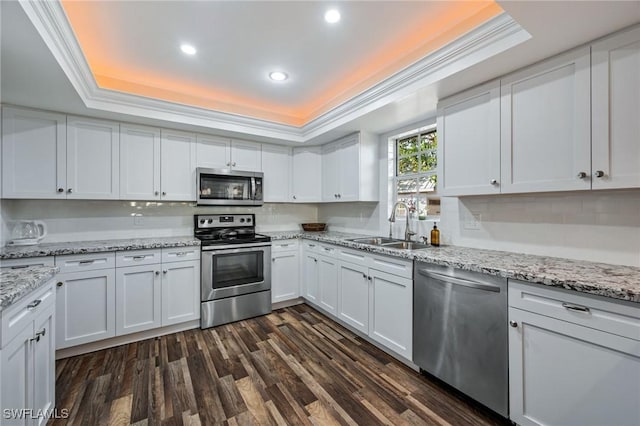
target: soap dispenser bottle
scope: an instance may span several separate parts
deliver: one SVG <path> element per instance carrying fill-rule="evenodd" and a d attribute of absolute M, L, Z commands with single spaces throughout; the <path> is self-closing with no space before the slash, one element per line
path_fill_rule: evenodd
<path fill-rule="evenodd" d="M 435 222 L 433 228 L 431 231 L 430 235 L 431 241 L 431 245 L 436 247 L 440 245 L 440 232 Z"/>

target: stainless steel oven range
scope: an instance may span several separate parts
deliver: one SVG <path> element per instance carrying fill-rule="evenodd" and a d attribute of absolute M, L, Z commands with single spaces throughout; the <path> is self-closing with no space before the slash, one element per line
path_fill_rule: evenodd
<path fill-rule="evenodd" d="M 194 216 L 195 235 L 201 242 L 201 328 L 207 328 L 265 314 L 271 312 L 271 241 L 270 237 L 255 233 L 255 216 L 251 214 L 213 214 Z"/>

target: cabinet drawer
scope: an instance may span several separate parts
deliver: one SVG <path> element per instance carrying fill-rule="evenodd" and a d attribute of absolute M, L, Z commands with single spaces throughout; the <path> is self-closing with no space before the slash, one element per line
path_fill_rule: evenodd
<path fill-rule="evenodd" d="M 196 260 L 200 259 L 200 254 L 201 250 L 199 246 L 193 246 L 189 247 L 163 248 L 162 251 L 162 263 L 192 260 Z"/>
<path fill-rule="evenodd" d="M 107 252 L 103 253 L 88 254 L 76 255 L 55 256 L 55 266 L 60 267 L 60 273 L 76 272 L 81 271 L 115 268 L 115 252 Z"/>
<path fill-rule="evenodd" d="M 372 254 L 369 261 L 369 267 L 384 272 L 408 278 L 412 278 L 413 274 L 413 263 L 412 261 L 394 257 Z"/>
<path fill-rule="evenodd" d="M 38 257 L 24 258 L 14 259 L 0 260 L 0 268 L 6 268 L 17 269 L 24 268 L 30 266 L 49 266 L 53 267 L 55 265 L 55 261 L 53 256 L 46 256 L 44 257 Z"/>
<path fill-rule="evenodd" d="M 341 247 L 337 247 L 337 255 L 340 260 L 349 262 L 357 264 L 363 266 L 368 267 L 370 262 L 370 253 L 363 250 L 358 250 Z"/>
<path fill-rule="evenodd" d="M 122 267 L 144 265 L 155 264 L 161 262 L 161 249 L 153 249 L 151 250 L 140 250 L 117 252 L 116 255 L 116 267 Z"/>
<path fill-rule="evenodd" d="M 26 295 L 19 301 L 2 312 L 1 319 L 2 325 L 0 339 L 0 348 L 7 344 L 30 322 L 41 312 L 54 305 L 55 299 L 54 280 L 51 280 L 49 283 Z"/>
<path fill-rule="evenodd" d="M 509 280 L 509 289 L 508 294 L 509 306 L 531 312 L 618 335 L 624 337 L 640 341 L 640 304 L 637 308 L 629 303 L 596 297 L 570 293 L 565 290 L 558 290 L 550 288 L 545 288 L 541 285 L 529 284 L 515 280 Z"/>
<path fill-rule="evenodd" d="M 272 242 L 272 252 L 276 252 L 293 251 L 298 250 L 299 245 L 298 240 L 293 240 L 281 240 Z"/>

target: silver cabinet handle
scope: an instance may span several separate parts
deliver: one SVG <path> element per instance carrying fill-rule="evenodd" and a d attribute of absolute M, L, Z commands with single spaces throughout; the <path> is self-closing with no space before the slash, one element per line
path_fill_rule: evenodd
<path fill-rule="evenodd" d="M 40 303 L 41 305 L 42 300 L 38 299 L 35 300 L 31 302 L 31 303 L 27 305 L 27 308 L 30 309 L 36 308 Z"/>
<path fill-rule="evenodd" d="M 501 291 L 500 287 L 490 284 L 481 283 L 473 281 L 442 274 L 432 271 L 425 269 L 419 269 L 418 271 L 420 274 L 433 279 L 449 283 L 477 289 L 486 291 L 497 292 Z"/>
<path fill-rule="evenodd" d="M 156 276 L 160 274 L 160 272 L 159 271 L 155 271 L 155 274 Z"/>
<path fill-rule="evenodd" d="M 317 263 L 318 260 L 317 259 L 313 259 L 315 260 L 313 261 Z"/>
<path fill-rule="evenodd" d="M 64 192 L 64 189 L 63 188 L 59 188 L 58 187 L 57 192 L 62 193 Z"/>
<path fill-rule="evenodd" d="M 167 194 L 164 190 L 162 193 L 162 196 L 166 196 Z"/>
<path fill-rule="evenodd" d="M 168 270 L 163 270 L 163 274 L 167 274 L 168 272 Z"/>
<path fill-rule="evenodd" d="M 135 261 L 142 260 L 146 258 L 146 255 L 137 255 L 132 257 L 132 259 Z"/>
<path fill-rule="evenodd" d="M 498 185 L 498 181 L 496 179 L 492 179 L 491 181 L 490 179 L 490 184 L 496 186 Z"/>
<path fill-rule="evenodd" d="M 182 252 L 176 252 L 175 255 L 179 257 L 183 257 L 187 255 L 188 253 L 189 252 L 184 252 L 184 251 Z"/>
<path fill-rule="evenodd" d="M 362 276 L 362 277 L 366 279 L 367 277 L 367 275 L 363 273 Z"/>
<path fill-rule="evenodd" d="M 580 179 L 585 179 L 587 177 L 587 173 L 585 172 L 579 172 L 577 176 Z"/>
<path fill-rule="evenodd" d="M 317 245 L 313 244 L 310 244 L 307 246 L 311 247 L 315 247 Z"/>
<path fill-rule="evenodd" d="M 95 259 L 91 259 L 93 260 L 83 260 L 79 261 L 79 265 L 90 265 L 94 263 L 95 261 Z"/>
<path fill-rule="evenodd" d="M 369 276 L 367 277 L 370 282 L 372 279 L 372 278 L 373 277 Z"/>
<path fill-rule="evenodd" d="M 292 199 L 293 198 L 295 201 L 297 199 L 296 195 L 293 195 Z"/>
<path fill-rule="evenodd" d="M 68 188 L 67 192 L 70 193 L 72 193 L 72 188 Z"/>
<path fill-rule="evenodd" d="M 569 303 L 562 303 L 562 306 L 566 309 L 572 311 L 584 313 L 590 313 L 590 309 L 587 307 L 582 306 Z"/>
<path fill-rule="evenodd" d="M 62 282 L 58 282 L 56 283 L 57 287 L 62 287 L 64 283 Z"/>
<path fill-rule="evenodd" d="M 338 198 L 341 198 L 341 194 L 338 194 Z"/>
<path fill-rule="evenodd" d="M 514 328 L 517 328 L 518 327 L 518 323 L 516 321 L 510 320 L 509 323 L 510 326 Z"/>
<path fill-rule="evenodd" d="M 233 162 L 232 165 L 234 168 L 236 166 L 236 162 Z"/>
<path fill-rule="evenodd" d="M 34 341 L 39 342 L 41 335 L 43 338 L 46 334 L 46 328 L 43 328 L 43 329 L 35 334 L 35 337 L 30 339 L 30 341 Z"/>
<path fill-rule="evenodd" d="M 272 258 L 272 262 L 275 262 L 276 260 L 276 258 Z"/>
<path fill-rule="evenodd" d="M 604 171 L 600 170 L 599 170 L 595 172 L 594 171 L 594 176 L 597 178 L 601 178 L 605 176 L 605 175 Z"/>
<path fill-rule="evenodd" d="M 279 246 L 283 247 L 287 247 L 290 245 L 288 244 L 282 244 Z"/>
<path fill-rule="evenodd" d="M 160 192 L 159 191 L 155 191 L 154 194 L 156 196 L 160 195 Z"/>

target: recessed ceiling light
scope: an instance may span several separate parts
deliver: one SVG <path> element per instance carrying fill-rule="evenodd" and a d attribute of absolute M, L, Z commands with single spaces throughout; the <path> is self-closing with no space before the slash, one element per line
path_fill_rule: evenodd
<path fill-rule="evenodd" d="M 187 44 L 182 44 L 180 47 L 181 51 L 186 54 L 190 55 L 194 55 L 197 51 L 195 47 L 191 45 Z"/>
<path fill-rule="evenodd" d="M 335 9 L 331 9 L 326 12 L 324 16 L 326 22 L 331 23 L 335 23 L 339 21 L 341 17 L 339 12 Z"/>
<path fill-rule="evenodd" d="M 283 81 L 287 79 L 288 77 L 288 75 L 286 73 L 278 71 L 274 71 L 269 74 L 270 79 L 274 80 L 275 81 Z"/>

